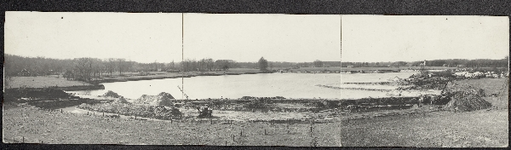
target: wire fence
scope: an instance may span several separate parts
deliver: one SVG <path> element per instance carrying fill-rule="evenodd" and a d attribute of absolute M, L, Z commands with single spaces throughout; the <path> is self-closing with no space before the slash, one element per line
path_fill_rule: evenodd
<path fill-rule="evenodd" d="M 171 120 L 158 120 L 161 121 L 166 121 L 172 124 L 194 125 L 202 125 L 207 124 L 211 125 L 216 124 L 229 126 L 232 130 L 228 137 L 217 137 L 225 139 L 223 143 L 215 143 L 219 146 L 247 146 L 248 143 L 254 144 L 253 140 L 257 140 L 258 138 L 251 139 L 256 136 L 263 137 L 269 137 L 277 135 L 306 135 L 310 138 L 309 145 L 311 147 L 317 147 L 322 145 L 318 139 L 318 135 L 323 134 L 316 131 L 315 121 L 303 122 L 298 123 L 293 121 L 283 122 L 274 121 L 262 122 L 251 122 L 254 123 L 265 124 L 261 130 L 246 130 L 251 127 L 246 122 L 242 122 L 234 120 L 214 118 L 201 118 L 203 119 Z M 121 115 L 110 115 L 109 113 L 99 112 L 92 112 L 88 111 L 82 114 L 78 113 L 68 112 L 62 109 L 42 109 L 51 113 L 74 115 L 75 116 L 86 116 L 113 119 L 123 119 L 129 121 L 147 121 L 147 119 L 134 116 L 117 117 Z M 52 141 L 54 140 L 47 141 L 39 139 L 30 139 L 29 136 L 18 136 L 13 138 L 3 138 L 5 143 L 21 143 L 44 144 L 57 144 Z M 206 142 L 198 138 L 198 143 Z M 111 144 L 124 144 L 123 142 L 119 142 Z M 305 126 L 303 125 L 297 126 L 297 124 L 309 124 Z"/>

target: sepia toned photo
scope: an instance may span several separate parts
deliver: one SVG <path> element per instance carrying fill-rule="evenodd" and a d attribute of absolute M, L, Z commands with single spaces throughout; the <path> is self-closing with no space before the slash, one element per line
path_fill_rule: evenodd
<path fill-rule="evenodd" d="M 2 125 L 3 143 L 159 145 L 254 146 L 325 147 L 508 147 L 509 17 L 487 16 L 424 16 L 253 14 L 164 13 L 90 12 L 41 12 L 7 11 L 5 15 L 4 86 Z"/>

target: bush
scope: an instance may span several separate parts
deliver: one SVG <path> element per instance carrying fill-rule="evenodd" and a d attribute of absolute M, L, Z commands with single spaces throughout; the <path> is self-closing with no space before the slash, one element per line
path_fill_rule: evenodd
<path fill-rule="evenodd" d="M 453 93 L 449 93 L 452 94 L 451 100 L 449 103 L 448 102 L 444 108 L 451 110 L 462 111 L 470 111 L 483 109 L 490 108 L 492 105 L 488 102 L 481 98 L 480 94 L 476 91 L 472 91 L 468 90 L 470 91 L 456 91 Z"/>

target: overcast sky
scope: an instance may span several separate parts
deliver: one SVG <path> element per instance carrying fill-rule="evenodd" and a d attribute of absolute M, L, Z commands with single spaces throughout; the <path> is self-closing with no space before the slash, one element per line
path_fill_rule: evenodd
<path fill-rule="evenodd" d="M 32 57 L 41 56 L 51 58 L 76 58 L 83 57 L 106 58 L 123 58 L 134 61 L 143 62 L 169 62 L 173 60 L 177 61 L 181 61 L 181 14 L 159 13 L 108 13 L 82 12 L 78 13 L 68 12 L 6 12 L 6 20 L 4 29 L 5 35 L 5 53 Z"/>
<path fill-rule="evenodd" d="M 317 59 L 321 60 L 338 61 L 340 58 L 340 15 L 293 15 L 271 14 L 195 14 L 185 14 L 184 17 L 185 28 L 184 51 L 185 58 L 198 59 L 209 57 L 215 59 L 232 59 L 238 61 L 249 61 L 256 62 L 261 56 L 270 61 L 312 62 Z"/>
<path fill-rule="evenodd" d="M 342 25 L 342 35 L 343 39 L 342 46 L 342 61 L 349 61 L 359 62 L 368 61 L 375 62 L 382 61 L 410 61 L 438 59 L 453 59 L 457 58 L 466 59 L 501 59 L 509 54 L 509 22 L 507 17 L 472 16 L 368 16 L 354 15 L 352 16 L 343 16 Z"/>
<path fill-rule="evenodd" d="M 125 58 L 129 60 L 146 63 L 155 61 L 160 62 L 181 61 L 181 41 L 184 40 L 184 55 L 185 59 L 200 59 L 204 58 L 223 59 L 230 59 L 241 62 L 254 62 L 263 57 L 270 61 L 307 62 L 317 60 L 340 60 L 341 15 L 295 15 L 273 14 L 184 14 L 184 39 L 181 36 L 181 13 L 156 13 L 58 12 L 6 12 L 5 25 L 5 53 L 31 57 L 68 58 L 90 57 L 101 58 Z M 508 17 L 468 16 L 392 16 L 342 15 L 342 60 L 363 62 L 394 61 L 414 61 L 428 59 L 479 59 L 483 58 L 498 59 L 504 58 L 509 52 Z"/>
<path fill-rule="evenodd" d="M 170 14 L 156 13 L 144 14 L 130 13 L 58 12 L 6 12 L 5 37 L 5 53 L 33 57 L 40 56 L 52 58 L 74 58 L 85 57 L 108 58 L 123 58 L 140 62 L 167 62 L 181 60 L 181 14 Z M 198 60 L 203 58 L 224 59 L 231 59 L 237 61 L 254 62 L 263 57 L 270 61 L 285 61 L 298 62 L 319 60 L 340 60 L 340 16 L 336 15 L 327 16 L 321 15 L 264 15 L 234 14 L 230 15 L 208 14 L 185 14 L 184 51 L 184 59 L 194 59 Z"/>

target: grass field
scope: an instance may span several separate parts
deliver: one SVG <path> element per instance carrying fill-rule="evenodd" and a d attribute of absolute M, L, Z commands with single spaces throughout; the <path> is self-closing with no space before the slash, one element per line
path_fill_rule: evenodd
<path fill-rule="evenodd" d="M 486 93 L 484 99 L 492 103 L 496 108 L 488 110 L 482 110 L 470 112 L 457 113 L 444 111 L 425 114 L 405 115 L 390 116 L 367 119 L 351 120 L 348 122 L 343 122 L 342 129 L 342 145 L 359 147 L 362 146 L 393 146 L 416 147 L 502 147 L 508 145 L 509 122 L 508 111 L 508 95 L 506 86 L 508 82 L 503 79 L 478 79 L 474 80 L 466 80 L 454 81 L 459 86 L 470 86 L 482 88 Z M 489 96 L 493 93 L 501 93 L 497 96 Z"/>
<path fill-rule="evenodd" d="M 339 146 L 339 125 L 334 123 L 318 124 L 313 125 L 313 133 L 311 137 L 310 133 L 310 124 L 291 124 L 288 129 L 287 124 L 248 123 L 240 122 L 235 122 L 231 124 L 216 123 L 212 124 L 206 120 L 201 123 L 195 122 L 182 122 L 147 121 L 139 120 L 111 118 L 68 113 L 62 113 L 58 111 L 49 111 L 41 110 L 31 107 L 7 106 L 8 108 L 4 105 L 3 118 L 3 142 L 8 143 L 20 143 L 23 139 L 27 143 L 72 144 L 130 144 L 143 145 L 147 144 L 154 145 L 216 145 L 241 146 L 245 145 L 274 146 L 278 145 L 283 146 L 311 146 L 311 142 L 316 141 L 318 146 Z"/>
<path fill-rule="evenodd" d="M 508 78 L 497 78 L 499 79 L 491 78 L 481 78 L 483 79 L 462 80 L 456 81 L 456 88 L 470 87 L 474 87 L 483 89 L 486 96 L 482 98 L 489 102 L 494 106 L 500 108 L 508 108 L 509 105 L 508 100 L 508 86 L 509 80 L 506 79 Z"/>
<path fill-rule="evenodd" d="M 475 112 L 465 113 L 437 112 L 425 115 L 394 116 L 370 119 L 350 121 L 349 123 L 344 123 L 342 129 L 342 142 L 343 146 L 353 146 L 357 147 L 364 146 L 393 146 L 416 147 L 500 147 L 508 145 L 508 119 L 507 110 L 502 110 L 490 111 L 482 110 Z"/>
<path fill-rule="evenodd" d="M 23 87 L 30 88 L 44 88 L 56 86 L 60 87 L 79 86 L 83 86 L 90 85 L 89 83 L 78 81 L 71 81 L 61 77 L 57 78 L 56 76 L 37 76 L 35 77 L 13 77 L 10 79 L 6 79 L 4 80 L 9 80 L 8 83 L 5 88 L 19 88 Z"/>

